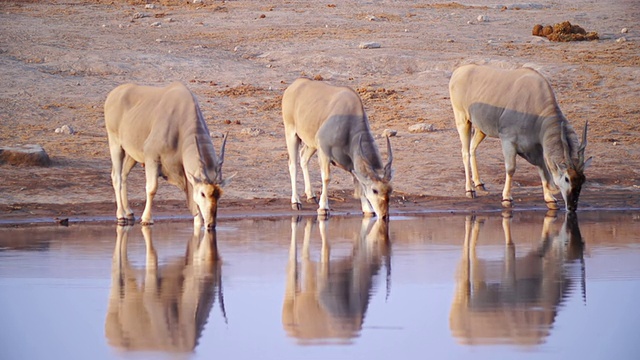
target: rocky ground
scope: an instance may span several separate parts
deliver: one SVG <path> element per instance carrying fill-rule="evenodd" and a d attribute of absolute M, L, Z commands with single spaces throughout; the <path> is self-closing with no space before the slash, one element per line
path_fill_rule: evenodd
<path fill-rule="evenodd" d="M 489 138 L 479 147 L 480 170 L 490 192 L 474 200 L 464 199 L 464 181 L 459 142 L 448 97 L 448 81 L 453 69 L 464 63 L 486 63 L 504 67 L 532 66 L 549 78 L 561 108 L 579 134 L 589 120 L 587 155 L 594 157 L 583 191 L 580 209 L 640 208 L 640 55 L 640 9 L 634 1 L 539 1 L 532 3 L 417 1 L 201 1 L 0 1 L 0 147 L 39 143 L 53 162 L 47 167 L 0 165 L 0 221 L 9 224 L 37 219 L 111 219 L 115 210 L 102 106 L 109 91 L 125 81 L 155 86 L 181 80 L 196 94 L 213 135 L 229 132 L 224 169 L 225 174 L 238 173 L 226 189 L 221 202 L 220 217 L 289 214 L 290 185 L 280 109 L 281 92 L 297 77 L 306 76 L 356 89 L 362 97 L 374 132 L 379 136 L 387 128 L 398 132 L 392 139 L 395 172 L 392 211 L 446 211 L 499 210 L 504 173 L 499 141 Z M 513 193 L 517 209 L 545 209 L 536 169 L 519 158 Z M 598 32 L 598 41 L 553 42 L 532 34 L 533 25 L 565 22 L 577 23 L 588 32 Z M 332 174 L 331 201 L 335 211 L 357 213 L 359 205 L 351 199 L 352 183 L 349 175 L 336 168 Z M 157 215 L 188 216 L 181 191 L 161 181 Z M 144 172 L 140 166 L 132 172 L 129 189 L 138 215 L 144 204 Z M 319 174 L 314 160 L 310 169 L 319 191 Z M 408 128 L 419 123 L 432 131 L 412 132 Z M 316 208 L 309 204 L 304 211 L 312 214 Z M 386 157 L 383 138 L 377 141 Z M 381 47 L 367 48 L 366 43 L 377 43 Z M 222 139 L 215 137 L 214 144 L 219 147 Z"/>

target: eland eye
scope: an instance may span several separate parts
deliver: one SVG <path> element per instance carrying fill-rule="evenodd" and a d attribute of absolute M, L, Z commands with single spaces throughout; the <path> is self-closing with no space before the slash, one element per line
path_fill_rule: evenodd
<path fill-rule="evenodd" d="M 569 183 L 569 178 L 565 176 L 564 178 L 565 182 Z"/>
<path fill-rule="evenodd" d="M 205 198 L 206 197 L 204 192 L 201 192 L 201 197 Z"/>
<path fill-rule="evenodd" d="M 372 189 L 373 194 L 378 195 L 379 193 L 380 192 L 376 189 Z"/>

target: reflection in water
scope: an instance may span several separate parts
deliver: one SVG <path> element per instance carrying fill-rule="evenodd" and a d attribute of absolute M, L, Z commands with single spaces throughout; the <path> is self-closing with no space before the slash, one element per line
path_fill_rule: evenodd
<path fill-rule="evenodd" d="M 301 264 L 298 269 L 296 240 L 297 218 L 292 218 L 291 241 L 287 271 L 286 288 L 282 313 L 283 326 L 288 335 L 298 339 L 301 344 L 308 344 L 314 341 L 331 339 L 346 343 L 360 333 L 373 288 L 373 278 L 381 268 L 383 259 L 389 272 L 390 257 L 388 223 L 382 220 L 363 219 L 360 232 L 354 242 L 350 256 L 334 260 L 330 258 L 330 245 L 327 236 L 327 228 L 328 220 L 318 220 L 322 243 L 320 261 L 310 260 L 309 245 L 314 218 L 308 218 L 305 226 Z"/>
<path fill-rule="evenodd" d="M 450 313 L 450 326 L 452 333 L 462 344 L 474 344 L 514 343 L 520 345 L 529 345 L 542 343 L 549 334 L 559 306 L 576 286 L 575 279 L 582 278 L 581 286 L 584 292 L 584 276 L 583 243 L 575 213 L 568 213 L 561 228 L 551 231 L 554 217 L 545 217 L 541 237 L 541 243 L 538 248 L 521 257 L 516 257 L 515 246 L 511 240 L 510 218 L 503 218 L 503 228 L 506 242 L 504 260 L 485 260 L 477 258 L 475 250 L 481 222 L 473 216 L 467 217 L 463 256 L 456 281 L 456 291 Z M 576 270 L 572 263 L 579 265 L 580 274 L 572 274 L 572 270 Z"/>
<path fill-rule="evenodd" d="M 220 262 L 218 256 L 215 230 L 203 232 L 201 240 L 198 231 L 189 239 L 185 256 L 177 260 L 158 267 L 158 258 L 152 242 L 151 226 L 143 226 L 142 231 L 146 245 L 146 263 L 143 282 L 139 283 L 136 269 L 131 267 L 127 255 L 127 239 L 131 226 L 118 226 L 116 245 L 113 255 L 112 270 L 112 282 L 105 327 L 106 336 L 110 345 L 125 350 L 183 352 L 190 352 L 194 350 L 206 323 L 217 292 L 221 309 L 224 316 L 224 307 L 221 280 Z"/>

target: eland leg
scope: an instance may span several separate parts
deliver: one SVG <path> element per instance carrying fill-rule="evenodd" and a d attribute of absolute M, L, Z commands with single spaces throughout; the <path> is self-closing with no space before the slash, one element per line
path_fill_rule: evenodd
<path fill-rule="evenodd" d="M 478 170 L 476 152 L 477 148 L 481 142 L 486 138 L 486 134 L 482 132 L 478 129 L 475 129 L 473 136 L 471 140 L 470 149 L 470 164 L 472 175 L 474 185 L 476 190 L 486 191 L 484 184 L 480 178 Z"/>
<path fill-rule="evenodd" d="M 464 166 L 465 176 L 465 184 L 466 196 L 470 198 L 476 198 L 476 193 L 472 186 L 471 179 L 470 160 L 470 156 L 471 124 L 468 120 L 466 114 L 462 111 L 454 109 L 454 113 L 456 126 L 461 143 L 461 152 Z"/>
<path fill-rule="evenodd" d="M 319 203 L 315 195 L 312 190 L 308 166 L 311 157 L 316 153 L 316 149 L 303 144 L 300 150 L 300 166 L 302 170 L 304 181 L 305 193 L 307 198 L 307 202 L 310 203 L 312 202 L 316 204 Z"/>
<path fill-rule="evenodd" d="M 288 154 L 288 161 L 292 192 L 291 201 L 291 205 L 293 210 L 301 210 L 302 206 L 299 198 L 297 192 L 297 165 L 298 159 L 297 152 L 301 142 L 300 138 L 296 134 L 295 132 L 290 129 L 285 129 L 286 137 L 286 142 Z"/>
<path fill-rule="evenodd" d="M 121 196 L 121 200 L 123 208 L 125 212 L 127 222 L 134 223 L 135 219 L 133 211 L 129 205 L 127 191 L 127 182 L 128 176 L 130 172 L 137 162 L 133 158 L 126 154 L 125 155 L 123 163 L 121 176 L 122 176 Z"/>
<path fill-rule="evenodd" d="M 513 207 L 513 199 L 511 194 L 512 178 L 515 172 L 516 166 L 516 150 L 515 145 L 510 142 L 502 141 L 502 147 L 505 163 L 505 170 L 506 174 L 504 188 L 502 194 L 502 198 L 501 202 L 503 207 L 508 208 Z"/>
<path fill-rule="evenodd" d="M 112 163 L 112 168 L 111 177 L 116 199 L 116 208 L 117 206 L 116 215 L 117 221 L 119 225 L 127 225 L 127 214 L 124 206 L 122 197 L 124 185 L 122 173 L 124 160 L 126 155 L 121 146 L 109 139 L 110 155 Z"/>
<path fill-rule="evenodd" d="M 557 200 L 553 195 L 554 190 L 552 178 L 548 171 L 538 165 L 537 169 L 541 179 L 544 197 L 546 205 L 549 210 L 558 210 L 559 208 Z"/>
<path fill-rule="evenodd" d="M 149 225 L 153 224 L 152 213 L 152 205 L 153 199 L 157 191 L 158 186 L 159 164 L 154 160 L 149 159 L 145 161 L 146 190 L 146 202 L 144 210 L 141 219 L 141 225 Z"/>
<path fill-rule="evenodd" d="M 322 190 L 319 203 L 319 207 L 317 211 L 318 215 L 322 217 L 328 216 L 330 211 L 329 207 L 328 194 L 328 186 L 330 179 L 330 159 L 322 150 L 318 152 L 318 156 L 321 173 L 322 183 Z"/>

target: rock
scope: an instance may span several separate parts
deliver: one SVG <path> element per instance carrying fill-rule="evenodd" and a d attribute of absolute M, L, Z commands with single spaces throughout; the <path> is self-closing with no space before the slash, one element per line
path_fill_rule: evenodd
<path fill-rule="evenodd" d="M 628 33 L 628 28 L 622 28 L 620 32 L 624 34 L 624 33 Z"/>
<path fill-rule="evenodd" d="M 628 40 L 624 37 L 621 37 L 615 40 L 617 41 L 615 42 L 620 43 L 625 42 Z"/>
<path fill-rule="evenodd" d="M 147 17 L 151 16 L 149 14 L 138 12 L 137 12 L 133 15 L 133 19 L 138 19 Z"/>
<path fill-rule="evenodd" d="M 203 2 L 203 0 L 193 0 L 193 4 L 202 4 Z"/>
<path fill-rule="evenodd" d="M 246 135 L 254 137 L 256 137 L 264 133 L 265 132 L 261 129 L 257 128 L 243 128 L 241 131 L 241 135 Z"/>
<path fill-rule="evenodd" d="M 362 49 L 368 49 L 381 48 L 381 44 L 374 42 L 363 42 L 359 44 L 359 48 Z"/>
<path fill-rule="evenodd" d="M 45 150 L 40 145 L 32 144 L 28 144 L 26 145 L 19 145 L 11 147 L 0 147 L 0 164 L 18 165 L 41 166 L 49 166 L 51 162 L 49 157 Z"/>
<path fill-rule="evenodd" d="M 488 17 L 485 15 L 478 15 L 477 20 L 479 22 L 484 22 L 488 21 Z"/>
<path fill-rule="evenodd" d="M 223 138 L 225 137 L 224 133 L 215 131 L 214 132 L 210 132 L 210 137 L 213 138 Z"/>
<path fill-rule="evenodd" d="M 156 7 L 156 5 L 154 4 L 146 4 L 145 7 L 145 9 L 155 9 Z"/>
<path fill-rule="evenodd" d="M 55 129 L 55 133 L 59 133 L 71 135 L 75 133 L 75 131 L 71 126 L 67 125 L 63 125 L 62 127 L 58 128 Z"/>
<path fill-rule="evenodd" d="M 154 22 L 150 24 L 150 26 L 155 27 L 161 27 L 161 22 Z"/>
<path fill-rule="evenodd" d="M 409 131 L 413 133 L 417 133 L 432 132 L 434 131 L 434 126 L 431 124 L 419 123 L 421 124 L 416 124 L 409 127 Z"/>
<path fill-rule="evenodd" d="M 383 136 L 388 137 L 393 137 L 397 135 L 397 131 L 395 130 L 389 129 L 385 129 L 382 134 Z"/>

